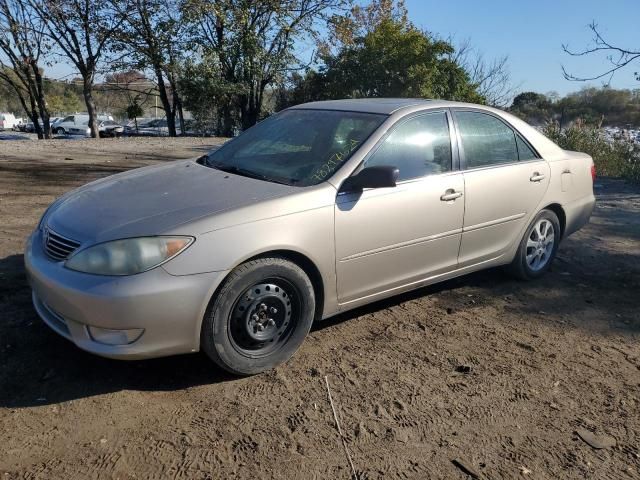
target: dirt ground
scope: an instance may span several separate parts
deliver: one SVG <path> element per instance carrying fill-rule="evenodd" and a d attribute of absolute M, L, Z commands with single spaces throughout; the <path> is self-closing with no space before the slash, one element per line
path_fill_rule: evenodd
<path fill-rule="evenodd" d="M 543 279 L 529 283 L 514 281 L 498 270 L 483 272 L 380 302 L 317 325 L 292 361 L 272 372 L 249 378 L 234 378 L 216 369 L 203 354 L 134 362 L 109 361 L 83 352 L 48 329 L 33 312 L 23 269 L 22 245 L 47 205 L 63 192 L 99 177 L 152 163 L 199 155 L 217 140 L 191 139 L 0 141 L 0 479 L 146 478 L 350 478 L 351 470 L 337 432 L 324 380 L 327 375 L 338 417 L 359 478 L 462 478 L 495 478 L 640 478 L 640 189 L 615 180 L 597 180 L 598 204 L 590 225 L 562 243 L 554 269 Z M 604 439 L 615 439 L 615 445 L 596 450 L 575 433 Z"/>

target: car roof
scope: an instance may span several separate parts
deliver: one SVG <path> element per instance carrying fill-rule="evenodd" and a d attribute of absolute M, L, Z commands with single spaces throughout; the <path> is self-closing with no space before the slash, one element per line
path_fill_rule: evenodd
<path fill-rule="evenodd" d="M 442 108 L 458 106 L 463 107 L 485 108 L 484 106 L 466 103 L 442 100 L 410 98 L 362 98 L 358 99 L 348 99 L 320 101 L 301 104 L 291 107 L 291 109 L 309 109 L 350 111 L 368 113 L 386 114 L 390 115 L 400 110 L 406 109 L 433 108 Z"/>
<path fill-rule="evenodd" d="M 488 106 L 454 101 L 404 98 L 364 98 L 360 99 L 348 99 L 311 102 L 290 107 L 290 109 L 308 109 L 346 111 L 391 115 L 396 113 L 402 115 L 427 109 L 440 109 L 452 107 L 465 108 L 472 108 L 494 114 L 505 120 L 531 143 L 543 158 L 553 159 L 562 157 L 564 151 L 534 128 L 522 120 L 507 112 Z"/>

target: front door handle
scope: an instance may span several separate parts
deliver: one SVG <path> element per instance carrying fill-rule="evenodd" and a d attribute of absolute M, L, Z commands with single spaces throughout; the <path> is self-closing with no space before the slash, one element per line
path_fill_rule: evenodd
<path fill-rule="evenodd" d="M 463 196 L 463 192 L 456 191 L 453 189 L 448 189 L 440 198 L 441 201 L 451 201 L 455 200 L 460 197 Z"/>
<path fill-rule="evenodd" d="M 531 182 L 539 182 L 545 179 L 545 175 L 538 172 L 534 172 L 530 179 Z"/>

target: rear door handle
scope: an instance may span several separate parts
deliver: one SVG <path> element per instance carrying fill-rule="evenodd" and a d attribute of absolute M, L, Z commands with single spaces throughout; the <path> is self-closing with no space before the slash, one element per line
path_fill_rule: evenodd
<path fill-rule="evenodd" d="M 538 172 L 534 172 L 530 179 L 531 182 L 539 182 L 545 179 L 545 175 Z"/>
<path fill-rule="evenodd" d="M 451 201 L 455 200 L 460 197 L 463 196 L 463 192 L 456 191 L 453 189 L 448 189 L 440 198 L 441 201 Z"/>

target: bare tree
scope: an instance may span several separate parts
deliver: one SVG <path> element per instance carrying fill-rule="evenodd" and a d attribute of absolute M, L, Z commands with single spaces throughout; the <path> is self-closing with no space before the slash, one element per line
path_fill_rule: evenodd
<path fill-rule="evenodd" d="M 183 48 L 183 25 L 180 10 L 176 1 L 170 0 L 110 0 L 111 8 L 125 19 L 115 35 L 114 50 L 118 53 L 123 50 L 128 53 L 124 61 L 131 68 L 152 70 L 156 81 L 158 92 L 165 114 L 170 137 L 176 135 L 176 113 L 180 120 L 181 131 L 185 132 L 181 100 L 177 89 L 180 52 Z"/>
<path fill-rule="evenodd" d="M 518 87 L 512 84 L 510 72 L 508 68 L 508 56 L 503 56 L 489 60 L 485 58 L 484 54 L 472 46 L 470 40 L 466 40 L 459 44 L 452 56 L 452 60 L 461 66 L 468 74 L 472 84 L 477 85 L 477 92 L 484 97 L 489 105 L 502 108 L 507 107 L 510 103 Z"/>
<path fill-rule="evenodd" d="M 25 112 L 33 123 L 35 131 L 39 138 L 50 138 L 49 111 L 45 97 L 43 71 L 39 65 L 43 50 L 46 46 L 44 28 L 41 22 L 26 3 L 7 0 L 0 0 L 0 58 L 0 78 L 14 90 Z M 41 127 L 38 119 L 42 119 L 43 125 Z"/>
<path fill-rule="evenodd" d="M 46 33 L 51 42 L 57 45 L 60 54 L 70 60 L 82 78 L 83 95 L 89 117 L 89 127 L 93 138 L 98 138 L 97 112 L 93 94 L 93 87 L 99 64 L 104 54 L 108 43 L 123 20 L 121 16 L 117 15 L 106 7 L 104 2 L 89 0 L 28 0 L 29 4 L 46 27 Z"/>
<path fill-rule="evenodd" d="M 592 76 L 583 77 L 569 73 L 563 65 L 562 68 L 565 79 L 573 81 L 591 81 L 606 78 L 608 77 L 607 84 L 609 84 L 615 73 L 640 59 L 640 48 L 623 48 L 612 44 L 604 38 L 597 23 L 593 22 L 588 26 L 593 35 L 592 41 L 592 45 L 580 50 L 571 50 L 567 44 L 562 45 L 563 50 L 570 55 L 576 57 L 591 55 L 604 54 L 611 67 L 606 70 Z M 636 79 L 640 82 L 640 72 L 635 72 Z"/>

